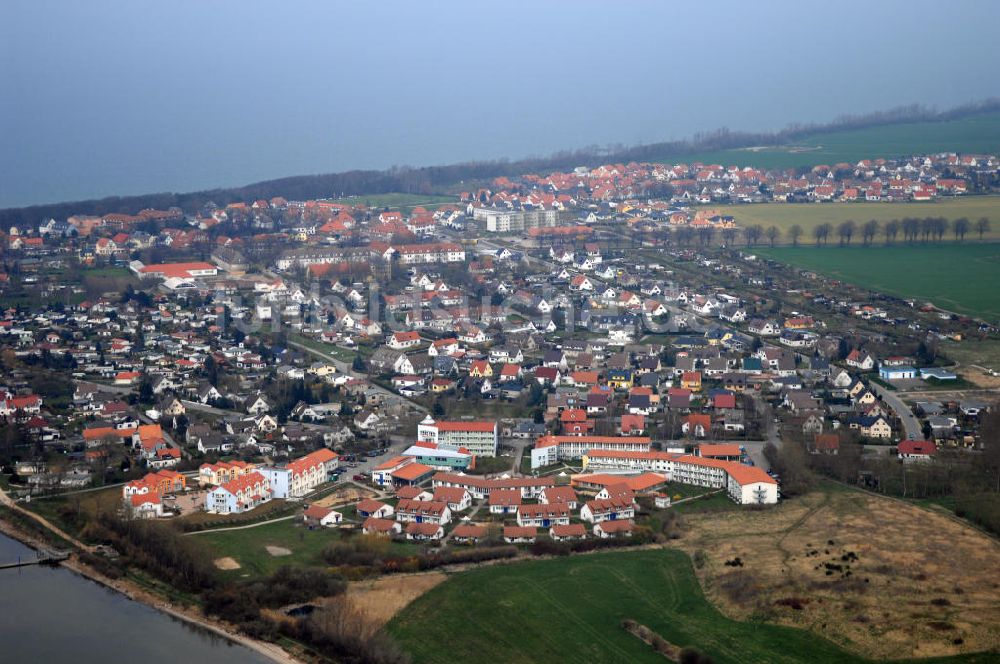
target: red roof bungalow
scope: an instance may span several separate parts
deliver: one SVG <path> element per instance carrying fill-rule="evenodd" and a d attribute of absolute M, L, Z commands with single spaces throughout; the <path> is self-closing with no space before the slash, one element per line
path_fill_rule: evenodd
<path fill-rule="evenodd" d="M 603 539 L 617 537 L 630 537 L 635 523 L 630 519 L 624 520 L 607 520 L 594 524 L 593 531 L 595 536 Z"/>
<path fill-rule="evenodd" d="M 929 460 L 936 454 L 937 450 L 935 443 L 933 441 L 913 440 L 905 440 L 900 442 L 897 448 L 898 456 L 901 459 Z"/>
<path fill-rule="evenodd" d="M 624 436 L 637 435 L 641 435 L 645 429 L 645 416 L 641 414 L 623 414 L 621 418 L 621 434 Z"/>
<path fill-rule="evenodd" d="M 537 528 L 528 526 L 505 526 L 503 530 L 503 538 L 508 543 L 533 543 L 537 535 Z"/>
<path fill-rule="evenodd" d="M 692 413 L 688 415 L 682 425 L 682 432 L 695 437 L 705 437 L 711 432 L 711 416 L 707 414 Z"/>
<path fill-rule="evenodd" d="M 828 434 L 816 434 L 812 445 L 810 451 L 815 454 L 831 454 L 835 455 L 838 453 L 840 440 L 838 435 L 834 433 Z"/>
<path fill-rule="evenodd" d="M 565 540 L 586 539 L 586 529 L 584 525 L 580 523 L 553 525 L 549 530 L 549 534 L 552 539 L 556 541 Z"/>
<path fill-rule="evenodd" d="M 457 543 L 475 543 L 487 536 L 487 529 L 483 526 L 471 524 L 460 524 L 453 529 L 451 536 L 451 541 Z"/>

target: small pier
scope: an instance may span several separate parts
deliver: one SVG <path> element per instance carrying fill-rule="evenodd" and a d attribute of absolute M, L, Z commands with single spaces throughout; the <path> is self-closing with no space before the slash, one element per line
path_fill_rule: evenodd
<path fill-rule="evenodd" d="M 69 558 L 70 552 L 51 549 L 39 549 L 34 557 L 30 556 L 20 557 L 14 562 L 0 563 L 0 570 L 16 568 L 35 565 L 57 565 L 61 562 Z"/>

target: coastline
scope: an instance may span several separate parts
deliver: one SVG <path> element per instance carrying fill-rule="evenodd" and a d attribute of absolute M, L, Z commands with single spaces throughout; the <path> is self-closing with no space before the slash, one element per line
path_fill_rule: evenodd
<path fill-rule="evenodd" d="M 76 550 L 68 559 L 60 563 L 61 566 L 82 577 L 120 594 L 133 601 L 141 603 L 184 623 L 206 630 L 232 643 L 252 650 L 279 664 L 305 664 L 279 646 L 275 644 L 251 638 L 239 633 L 226 624 L 208 618 L 196 609 L 175 606 L 164 601 L 152 593 L 127 580 L 118 580 L 109 578 L 78 559 Z M 0 517 L 0 533 L 9 537 L 33 549 L 37 549 L 46 546 L 45 542 L 34 535 L 25 531 L 4 518 Z"/>

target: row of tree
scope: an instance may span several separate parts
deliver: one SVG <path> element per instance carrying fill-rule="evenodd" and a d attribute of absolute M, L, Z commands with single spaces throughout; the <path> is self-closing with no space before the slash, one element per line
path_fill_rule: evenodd
<path fill-rule="evenodd" d="M 811 233 L 816 245 L 827 245 L 831 237 L 837 237 L 841 246 L 849 246 L 855 238 L 860 238 L 865 247 L 874 243 L 883 236 L 885 244 L 892 244 L 901 239 L 907 243 L 926 242 L 941 242 L 950 233 L 956 241 L 964 241 L 969 233 L 975 232 L 981 241 L 991 229 L 990 219 L 983 217 L 974 222 L 964 217 L 949 221 L 942 217 L 908 218 L 883 222 L 874 219 L 860 223 L 853 220 L 846 220 L 836 225 L 824 222 L 813 227 Z M 798 246 L 807 232 L 800 224 L 793 224 L 785 231 L 775 225 L 754 224 L 743 228 L 730 227 L 719 230 L 715 227 L 694 228 L 686 226 L 670 231 L 665 230 L 653 232 L 651 236 L 662 241 L 680 246 L 690 246 L 696 244 L 709 247 L 720 233 L 721 241 L 728 246 L 736 245 L 741 239 L 747 246 L 755 246 L 766 242 L 772 247 L 786 236 L 793 246 Z"/>
<path fill-rule="evenodd" d="M 827 244 L 831 235 L 835 233 L 842 245 L 850 245 L 855 236 L 860 237 L 864 245 L 871 245 L 881 234 L 886 244 L 894 243 L 901 234 L 903 241 L 908 243 L 935 241 L 940 243 L 950 231 L 956 241 L 964 241 L 967 234 L 974 231 L 978 234 L 980 242 L 991 229 L 991 221 L 984 216 L 973 223 L 966 217 L 956 218 L 950 222 L 945 217 L 927 217 L 923 218 L 907 217 L 899 220 L 895 219 L 882 223 L 874 219 L 860 223 L 853 220 L 846 220 L 836 225 L 828 223 L 819 224 L 811 230 L 816 244 Z M 789 230 L 789 236 L 793 244 L 797 245 L 804 232 L 800 226 L 794 224 Z"/>

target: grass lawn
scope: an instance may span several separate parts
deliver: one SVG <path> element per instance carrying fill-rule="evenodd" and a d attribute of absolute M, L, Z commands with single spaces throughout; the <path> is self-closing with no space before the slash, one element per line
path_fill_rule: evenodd
<path fill-rule="evenodd" d="M 342 539 L 342 531 L 336 528 L 309 529 L 302 525 L 300 519 L 296 518 L 250 528 L 192 534 L 199 542 L 207 544 L 217 558 L 231 557 L 241 565 L 240 569 L 231 570 L 224 573 L 236 577 L 269 575 L 283 565 L 302 566 L 326 566 L 321 554 L 327 546 Z M 420 545 L 402 542 L 392 542 L 390 551 L 395 554 L 404 555 L 416 553 Z M 290 550 L 290 554 L 274 556 L 267 550 L 268 546 Z"/>
<path fill-rule="evenodd" d="M 928 301 L 945 309 L 1000 322 L 1000 291 L 995 287 L 1000 281 L 1000 244 L 969 244 L 872 246 L 868 247 L 784 247 L 759 249 L 759 254 L 776 260 L 819 272 L 850 283 L 903 297 L 913 297 L 920 303 Z"/>
<path fill-rule="evenodd" d="M 859 225 L 873 219 L 878 221 L 882 227 L 889 220 L 907 217 L 943 217 L 950 221 L 962 217 L 968 218 L 973 228 L 978 219 L 985 217 L 991 220 L 991 230 L 984 235 L 984 239 L 1000 240 L 1000 195 L 942 198 L 935 202 L 899 203 L 860 202 L 856 203 L 817 203 L 795 204 L 773 203 L 707 206 L 713 210 L 734 216 L 738 225 L 743 228 L 758 224 L 766 228 L 773 225 L 783 231 L 778 243 L 791 244 L 788 229 L 796 223 L 805 231 L 799 241 L 802 245 L 811 245 L 816 242 L 811 230 L 823 223 L 829 223 L 834 227 L 829 240 L 831 247 L 839 240 L 836 231 L 837 224 L 847 220 L 853 220 Z M 978 240 L 978 233 L 970 232 L 966 237 L 967 244 Z M 954 237 L 950 229 L 943 239 L 952 242 Z M 880 233 L 875 240 L 880 243 L 884 241 L 884 236 Z M 861 243 L 860 231 L 854 238 L 854 242 Z M 896 242 L 902 238 L 901 230 Z"/>
<path fill-rule="evenodd" d="M 735 511 L 741 509 L 728 496 L 724 491 L 706 497 L 688 501 L 674 505 L 672 508 L 681 513 L 708 512 L 712 512 Z"/>
<path fill-rule="evenodd" d="M 416 662 L 476 661 L 486 653 L 496 662 L 665 662 L 663 657 L 619 626 L 627 617 L 644 624 L 678 647 L 695 647 L 718 662 L 852 662 L 860 660 L 830 642 L 804 630 L 759 623 L 730 621 L 706 600 L 695 577 L 688 556 L 675 549 L 603 553 L 480 568 L 458 574 L 416 600 L 389 623 L 389 631 Z"/>
<path fill-rule="evenodd" d="M 369 345 L 363 345 L 359 344 L 356 349 L 349 349 L 333 344 L 329 344 L 297 333 L 288 335 L 290 340 L 317 351 L 338 360 L 351 364 L 359 353 L 362 357 L 367 357 L 374 353 L 373 347 Z"/>
<path fill-rule="evenodd" d="M 943 122 L 914 122 L 818 134 L 800 139 L 792 145 L 726 150 L 689 154 L 664 155 L 656 160 L 668 163 L 689 163 L 697 161 L 727 165 L 752 166 L 767 168 L 793 168 L 844 162 L 855 163 L 863 159 L 889 158 L 913 154 L 924 154 L 941 152 L 994 153 L 1000 148 L 1000 113 L 989 113 Z"/>
<path fill-rule="evenodd" d="M 189 535 L 210 547 L 217 558 L 232 556 L 242 567 L 226 573 L 235 576 L 249 575 L 254 576 L 270 574 L 283 565 L 306 566 L 320 566 L 324 564 L 321 556 L 323 549 L 340 538 L 337 529 L 319 529 L 311 530 L 301 525 L 301 519 L 291 519 L 251 528 L 211 532 Z M 283 556 L 273 556 L 267 551 L 266 546 L 281 547 L 290 550 L 291 554 Z"/>

